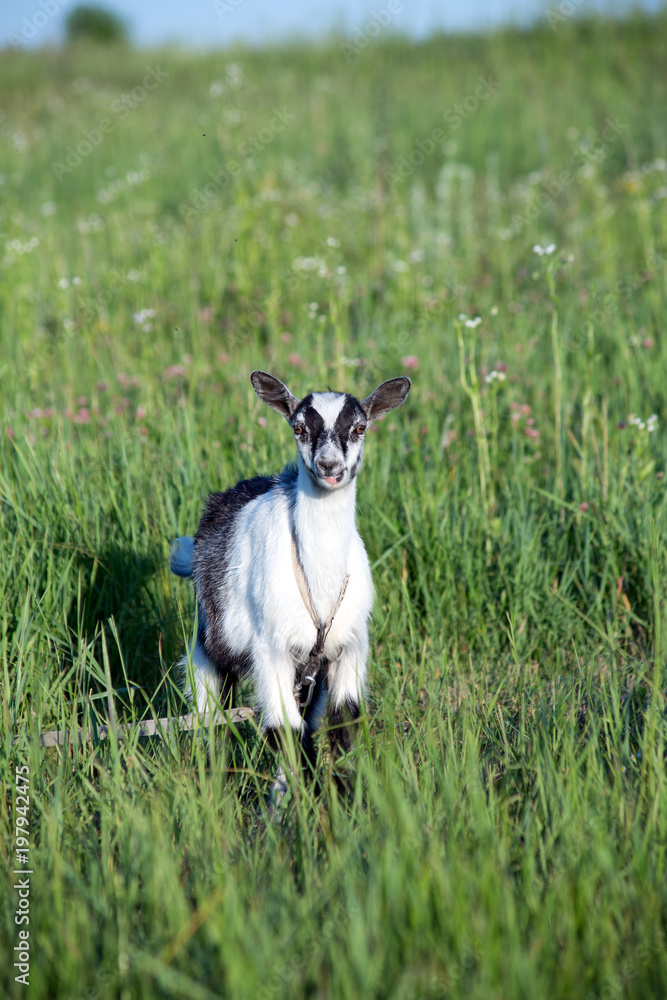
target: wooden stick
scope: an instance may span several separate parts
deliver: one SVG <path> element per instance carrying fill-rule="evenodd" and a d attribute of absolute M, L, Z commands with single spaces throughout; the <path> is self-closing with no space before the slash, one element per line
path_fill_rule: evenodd
<path fill-rule="evenodd" d="M 114 726 L 100 725 L 96 730 L 96 738 L 91 730 L 85 729 L 44 732 L 40 736 L 40 747 L 65 746 L 71 742 L 86 743 L 100 742 L 107 738 L 112 731 L 116 733 L 118 739 L 121 740 L 136 732 L 142 737 L 160 735 L 165 736 L 170 730 L 185 731 L 196 729 L 207 729 L 209 725 L 218 726 L 241 722 L 251 718 L 255 713 L 251 707 L 238 707 L 225 712 L 217 711 L 211 715 L 208 711 L 201 716 L 195 713 L 173 718 L 162 718 Z M 13 744 L 20 742 L 18 736 Z"/>

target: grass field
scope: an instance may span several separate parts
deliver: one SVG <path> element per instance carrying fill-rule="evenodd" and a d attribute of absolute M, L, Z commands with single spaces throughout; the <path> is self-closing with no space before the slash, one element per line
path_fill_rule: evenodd
<path fill-rule="evenodd" d="M 384 34 L 368 44 L 198 54 L 105 49 L 3 53 L 0 62 L 0 626 L 2 739 L 0 753 L 0 994 L 13 998 L 390 998 L 398 1000 L 665 997 L 667 993 L 665 834 L 667 827 L 665 486 L 667 398 L 667 17 L 616 22 L 567 20 L 529 32 L 406 43 Z M 167 572 L 170 539 L 194 531 L 206 493 L 282 465 L 294 452 L 287 427 L 255 399 L 247 375 L 258 366 L 283 378 L 297 395 L 327 385 L 365 395 L 384 378 L 410 373 L 412 394 L 370 437 L 359 485 L 359 525 L 372 562 L 377 595 L 372 631 L 371 691 L 353 755 L 356 776 L 346 796 L 337 795 L 322 740 L 322 795 L 294 785 L 282 823 L 268 822 L 264 800 L 274 765 L 251 722 L 211 741 L 211 762 L 193 737 L 87 744 L 64 753 L 35 744 L 40 730 L 104 723 L 111 698 L 119 721 L 182 712 L 173 668 L 193 627 L 192 591 Z M 23 836 L 28 845 L 29 893 L 20 894 L 15 871 Z M 15 980 L 19 940 L 30 950 L 29 987 Z"/>

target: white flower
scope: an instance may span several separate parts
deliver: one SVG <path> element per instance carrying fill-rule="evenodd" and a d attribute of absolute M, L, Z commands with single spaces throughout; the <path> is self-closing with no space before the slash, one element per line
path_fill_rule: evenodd
<path fill-rule="evenodd" d="M 482 320 L 479 316 L 472 319 L 465 319 L 465 326 L 468 328 L 474 329 L 481 324 Z"/>
<path fill-rule="evenodd" d="M 328 236 L 326 240 L 327 246 L 334 248 L 340 247 L 340 240 L 332 236 Z"/>
<path fill-rule="evenodd" d="M 63 290 L 68 288 L 69 286 L 69 280 L 66 278 L 61 278 L 58 282 L 58 287 Z"/>
<path fill-rule="evenodd" d="M 466 320 L 466 316 L 465 313 L 460 313 L 458 318 L 460 322 L 461 321 L 465 321 Z"/>
<path fill-rule="evenodd" d="M 495 370 L 492 370 L 485 378 L 484 382 L 488 384 L 492 384 L 495 382 L 502 382 L 505 380 L 506 376 L 504 372 Z"/>
<path fill-rule="evenodd" d="M 155 317 L 156 313 L 154 309 L 150 308 L 145 308 L 135 313 L 134 314 L 134 319 L 137 324 L 145 324 L 147 320 Z"/>
<path fill-rule="evenodd" d="M 556 248 L 555 244 L 549 244 L 548 246 L 544 247 L 538 244 L 537 244 L 532 247 L 534 253 L 540 256 L 545 255 L 552 255 Z"/>
<path fill-rule="evenodd" d="M 493 306 L 490 311 L 490 315 L 495 317 L 498 313 L 498 308 L 497 306 Z"/>

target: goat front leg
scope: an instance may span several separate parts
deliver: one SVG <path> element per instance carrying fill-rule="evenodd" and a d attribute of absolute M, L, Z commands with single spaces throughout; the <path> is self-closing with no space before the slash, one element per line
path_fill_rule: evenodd
<path fill-rule="evenodd" d="M 329 672 L 329 703 L 328 722 L 330 729 L 330 740 L 333 757 L 339 757 L 352 748 L 351 725 L 360 717 L 360 707 L 363 697 L 363 685 L 365 674 L 365 656 L 367 647 L 365 645 L 360 649 L 352 648 L 343 652 L 336 663 L 331 664 Z"/>
<path fill-rule="evenodd" d="M 281 750 L 287 751 L 285 744 L 285 733 L 289 728 L 292 732 L 297 746 L 304 741 L 308 742 L 308 737 L 305 733 L 305 726 L 294 697 L 294 679 L 295 671 L 294 662 L 289 653 L 281 655 L 267 651 L 262 656 L 255 656 L 256 689 L 257 703 L 260 714 L 262 730 L 270 749 L 276 754 Z M 284 768 L 280 764 L 269 797 L 270 808 L 273 813 L 287 791 L 287 780 Z"/>

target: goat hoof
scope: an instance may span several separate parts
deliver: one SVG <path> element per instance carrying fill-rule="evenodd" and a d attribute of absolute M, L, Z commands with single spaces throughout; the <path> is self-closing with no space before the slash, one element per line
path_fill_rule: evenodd
<path fill-rule="evenodd" d="M 268 809 L 271 817 L 275 818 L 278 811 L 287 793 L 288 789 L 285 771 L 281 766 L 278 770 L 268 798 Z"/>

